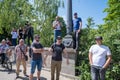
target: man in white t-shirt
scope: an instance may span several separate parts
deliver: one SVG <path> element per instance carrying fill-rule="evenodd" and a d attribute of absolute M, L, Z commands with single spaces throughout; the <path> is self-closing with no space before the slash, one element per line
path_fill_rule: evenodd
<path fill-rule="evenodd" d="M 89 50 L 89 60 L 91 67 L 91 74 L 92 80 L 99 80 L 100 77 L 100 80 L 105 80 L 105 74 L 106 70 L 109 65 L 111 61 L 111 54 L 110 50 L 107 46 L 103 45 L 102 44 L 102 37 L 100 36 L 98 36 L 94 39 L 96 40 L 96 44 L 91 46 Z"/>

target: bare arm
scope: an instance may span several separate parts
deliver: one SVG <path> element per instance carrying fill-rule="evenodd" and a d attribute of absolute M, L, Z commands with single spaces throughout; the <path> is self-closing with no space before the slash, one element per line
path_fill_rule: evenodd
<path fill-rule="evenodd" d="M 44 56 L 44 65 L 47 66 L 46 61 L 47 58 L 50 53 L 51 55 L 53 51 L 53 49 L 51 47 L 48 51 L 49 54 L 47 54 Z"/>
<path fill-rule="evenodd" d="M 111 61 L 112 57 L 113 56 L 109 55 L 107 56 L 107 60 L 103 67 L 103 68 L 107 68 L 109 65 Z"/>
<path fill-rule="evenodd" d="M 51 55 L 53 51 L 53 49 L 51 48 L 48 50 L 49 54 L 46 54 L 44 58 L 44 60 L 45 62 L 47 58 L 50 53 Z"/>
<path fill-rule="evenodd" d="M 92 58 L 92 54 L 93 53 L 89 52 L 89 62 L 91 66 L 93 63 Z"/>
<path fill-rule="evenodd" d="M 56 22 L 53 22 L 53 29 L 55 29 L 57 25 Z"/>
<path fill-rule="evenodd" d="M 15 48 L 15 53 L 17 53 L 17 45 Z"/>
<path fill-rule="evenodd" d="M 80 28 L 78 29 L 82 29 L 82 21 L 80 21 L 79 24 Z"/>
<path fill-rule="evenodd" d="M 56 25 L 53 25 L 54 30 L 56 27 Z"/>
<path fill-rule="evenodd" d="M 65 55 L 66 53 L 66 63 L 69 64 L 69 60 L 67 51 L 66 50 L 65 48 L 63 51 Z"/>
<path fill-rule="evenodd" d="M 28 50 L 26 45 L 25 54 L 27 54 L 27 50 Z"/>
<path fill-rule="evenodd" d="M 80 21 L 79 24 L 79 28 L 78 33 L 81 31 L 82 27 L 82 21 Z"/>
<path fill-rule="evenodd" d="M 42 47 L 41 49 L 31 48 L 33 49 L 33 53 L 42 53 L 44 51 Z"/>

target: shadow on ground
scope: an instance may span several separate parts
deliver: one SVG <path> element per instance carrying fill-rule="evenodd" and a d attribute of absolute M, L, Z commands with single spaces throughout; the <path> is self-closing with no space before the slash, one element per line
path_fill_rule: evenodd
<path fill-rule="evenodd" d="M 23 77 L 19 76 L 19 78 L 15 79 L 16 80 L 18 79 L 23 80 L 29 80 L 29 78 L 27 77 Z M 41 77 L 40 76 L 40 80 L 47 80 L 47 78 Z M 37 80 L 37 77 L 34 77 L 33 80 Z"/>

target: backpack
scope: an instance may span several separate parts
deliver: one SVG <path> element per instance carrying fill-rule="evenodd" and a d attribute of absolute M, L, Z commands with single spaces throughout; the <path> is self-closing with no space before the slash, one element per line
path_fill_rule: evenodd
<path fill-rule="evenodd" d="M 29 56 L 31 59 L 31 55 L 33 54 L 33 51 L 31 47 L 29 49 Z"/>
<path fill-rule="evenodd" d="M 54 43 L 53 46 L 53 53 L 56 46 L 56 43 Z M 61 43 L 60 47 L 61 46 L 63 46 L 65 45 Z"/>

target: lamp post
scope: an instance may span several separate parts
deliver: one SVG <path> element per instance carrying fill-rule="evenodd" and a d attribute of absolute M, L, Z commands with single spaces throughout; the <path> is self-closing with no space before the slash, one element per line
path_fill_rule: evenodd
<path fill-rule="evenodd" d="M 66 28 L 67 30 L 67 34 L 63 39 L 63 44 L 68 48 L 73 48 L 73 40 L 71 32 L 72 33 L 73 32 L 72 25 L 72 0 L 67 0 L 67 24 Z M 80 52 L 77 50 L 76 49 L 74 53 L 75 57 L 74 61 L 75 59 L 75 66 L 77 66 L 77 54 Z M 79 73 L 78 69 L 74 68 L 75 72 L 75 76 L 78 76 L 78 71 Z"/>
<path fill-rule="evenodd" d="M 71 34 L 72 30 L 72 0 L 67 0 L 67 34 Z"/>
<path fill-rule="evenodd" d="M 72 48 L 73 46 L 73 41 L 71 33 L 72 33 L 72 0 L 67 0 L 67 27 L 66 25 L 67 34 L 63 39 L 63 44 L 68 48 Z"/>
<path fill-rule="evenodd" d="M 66 26 L 67 30 L 67 34 L 64 38 L 65 43 L 68 48 L 72 48 L 71 47 L 73 48 L 73 39 L 71 34 L 73 31 L 72 22 L 73 24 L 72 19 L 72 0 L 67 0 L 67 28 Z M 78 66 L 80 65 L 78 64 L 79 62 L 78 58 L 79 52 L 78 47 L 75 52 L 75 67 Z M 80 71 L 79 70 L 75 68 L 75 76 L 76 76 L 80 75 Z"/>

